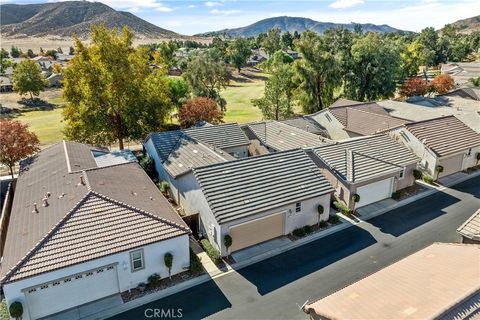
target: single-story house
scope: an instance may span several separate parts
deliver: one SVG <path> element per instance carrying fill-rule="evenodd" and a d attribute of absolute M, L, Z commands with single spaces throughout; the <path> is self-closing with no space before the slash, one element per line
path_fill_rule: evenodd
<path fill-rule="evenodd" d="M 336 196 L 351 208 L 359 207 L 391 197 L 392 193 L 414 184 L 413 170 L 416 168 L 419 158 L 404 146 L 386 135 L 371 136 L 351 139 L 329 145 L 313 148 L 308 153 L 319 167 L 324 175 L 330 182 L 336 190 Z M 352 197 L 355 193 L 361 197 L 358 203 L 354 204 Z"/>
<path fill-rule="evenodd" d="M 347 139 L 354 137 L 378 134 L 385 131 L 402 125 L 410 121 L 408 120 L 391 116 L 386 110 L 375 102 L 369 102 L 365 103 L 343 99 L 339 99 L 329 107 L 309 116 L 325 128 L 332 139 L 337 141 Z"/>
<path fill-rule="evenodd" d="M 445 94 L 441 95 L 442 96 L 450 96 L 457 97 L 479 101 L 480 101 L 480 88 L 462 87 L 463 88 L 458 88 L 451 91 Z"/>
<path fill-rule="evenodd" d="M 63 78 L 64 80 L 63 74 L 59 73 L 53 73 L 46 79 L 48 82 L 50 87 L 56 87 L 58 88 L 63 86 Z"/>
<path fill-rule="evenodd" d="M 309 117 L 307 116 L 300 116 L 300 117 L 289 119 L 279 121 L 279 122 L 298 128 L 303 130 L 326 138 L 330 138 L 325 128 L 320 125 L 320 124 Z"/>
<path fill-rule="evenodd" d="M 21 169 L 15 188 L 13 203 L 9 218 L 2 220 L 8 223 L 0 270 L 0 282 L 8 305 L 18 301 L 23 305 L 23 320 L 37 319 L 66 312 L 71 316 L 79 306 L 116 296 L 120 299 L 120 293 L 136 287 L 141 283 L 145 283 L 150 275 L 157 273 L 164 278 L 170 274 L 163 261 L 166 253 L 173 254 L 172 274 L 180 273 L 189 267 L 189 229 L 136 161 L 131 161 L 131 154 L 125 151 L 109 156 L 106 150 L 77 143 L 64 141 L 47 148 L 21 163 Z"/>
<path fill-rule="evenodd" d="M 463 224 L 456 230 L 462 237 L 462 242 L 469 244 L 480 244 L 480 208 Z"/>
<path fill-rule="evenodd" d="M 457 85 L 463 85 L 468 83 L 470 78 L 475 78 L 480 77 L 480 62 L 476 61 L 472 62 L 454 62 L 446 63 L 441 65 L 441 72 L 450 75 L 454 80 Z"/>
<path fill-rule="evenodd" d="M 401 127 L 391 131 L 390 134 L 407 146 L 414 153 L 421 159 L 420 168 L 434 178 L 445 176 L 461 171 L 474 166 L 478 163 L 477 156 L 480 152 L 480 134 L 476 132 L 454 116 L 446 116 L 438 118 L 406 124 Z M 443 172 L 437 172 L 439 166 L 443 167 Z"/>
<path fill-rule="evenodd" d="M 350 285 L 319 300 L 307 302 L 303 309 L 312 320 L 334 320 L 366 319 L 373 320 L 396 319 L 412 320 L 425 319 L 478 319 L 480 296 L 480 246 L 476 245 L 441 243 L 435 243 Z"/>
<path fill-rule="evenodd" d="M 198 212 L 195 205 L 194 201 L 190 201 L 191 192 L 195 185 L 195 179 L 192 173 L 192 168 L 223 162 L 234 160 L 235 158 L 221 149 L 195 139 L 182 131 L 176 130 L 150 134 L 144 143 L 144 147 L 148 155 L 154 160 L 159 179 L 168 182 L 170 187 L 170 194 L 178 205 L 182 207 L 186 214 L 193 214 Z"/>
<path fill-rule="evenodd" d="M 199 212 L 201 231 L 209 240 L 224 256 L 228 253 L 224 243 L 224 237 L 229 234 L 233 240 L 230 252 L 236 251 L 277 237 L 289 234 L 295 229 L 308 225 L 313 225 L 321 221 L 327 220 L 329 216 L 330 198 L 333 190 L 330 184 L 303 150 L 298 149 L 280 152 L 201 167 L 193 170 L 198 186 L 196 193 L 196 202 Z M 320 215 L 318 210 L 320 205 L 325 210 Z"/>
<path fill-rule="evenodd" d="M 248 123 L 242 126 L 243 129 L 250 140 L 256 140 L 271 152 L 283 151 L 301 148 L 308 148 L 322 145 L 329 142 L 330 140 L 326 138 L 285 123 L 271 120 L 273 121 L 267 121 Z"/>

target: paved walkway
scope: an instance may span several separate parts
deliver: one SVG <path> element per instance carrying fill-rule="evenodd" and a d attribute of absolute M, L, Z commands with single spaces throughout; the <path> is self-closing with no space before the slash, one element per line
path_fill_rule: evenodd
<path fill-rule="evenodd" d="M 189 240 L 190 247 L 200 260 L 205 270 L 209 275 L 214 274 L 219 274 L 217 273 L 221 271 L 220 270 L 201 247 L 200 246 L 196 240 L 190 237 Z"/>

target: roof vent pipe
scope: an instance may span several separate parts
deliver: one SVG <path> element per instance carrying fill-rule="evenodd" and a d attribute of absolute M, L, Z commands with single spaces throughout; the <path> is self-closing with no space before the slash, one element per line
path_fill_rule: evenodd
<path fill-rule="evenodd" d="M 80 178 L 80 185 L 85 185 L 85 183 L 83 175 L 81 175 Z"/>
<path fill-rule="evenodd" d="M 34 209 L 33 209 L 32 213 L 38 213 L 37 203 L 33 203 L 33 205 Z"/>
<path fill-rule="evenodd" d="M 47 207 L 49 205 L 48 201 L 48 197 L 45 197 L 41 200 L 43 201 L 42 205 L 43 207 Z"/>

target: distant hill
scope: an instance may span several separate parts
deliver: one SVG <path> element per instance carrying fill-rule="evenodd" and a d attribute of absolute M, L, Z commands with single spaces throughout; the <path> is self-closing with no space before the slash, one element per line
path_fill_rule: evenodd
<path fill-rule="evenodd" d="M 356 24 L 355 23 L 341 24 L 337 23 L 321 22 L 306 18 L 281 16 L 282 17 L 277 17 L 265 19 L 244 27 L 231 29 L 226 29 L 198 34 L 196 36 L 203 36 L 228 35 L 232 37 L 245 37 L 256 36 L 261 33 L 266 32 L 272 28 L 280 28 L 282 32 L 288 31 L 292 33 L 296 31 L 303 32 L 309 30 L 322 34 L 329 29 L 338 28 L 342 27 L 351 30 L 353 30 Z M 364 32 L 370 31 L 382 33 L 400 32 L 403 30 L 396 29 L 387 25 L 361 24 Z"/>
<path fill-rule="evenodd" d="M 82 38 L 86 38 L 89 33 L 92 24 L 104 23 L 108 28 L 117 28 L 121 29 L 123 25 L 127 25 L 135 34 L 136 38 L 150 38 L 154 39 L 169 38 L 181 38 L 184 37 L 172 31 L 167 30 L 154 25 L 128 12 L 117 11 L 106 5 L 98 2 L 78 1 L 18 5 L 16 4 L 5 4 L 0 6 L 1 32 L 3 37 L 22 37 L 26 36 L 37 37 L 51 36 L 62 37 L 69 37 L 74 33 Z"/>
<path fill-rule="evenodd" d="M 460 33 L 470 34 L 471 33 L 476 31 L 480 31 L 480 15 L 478 16 L 477 16 L 461 20 L 459 20 L 451 24 L 457 27 Z"/>

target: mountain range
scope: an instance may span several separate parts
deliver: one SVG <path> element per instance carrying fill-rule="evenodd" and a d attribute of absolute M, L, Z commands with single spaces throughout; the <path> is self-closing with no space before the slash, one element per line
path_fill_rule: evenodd
<path fill-rule="evenodd" d="M 275 28 L 279 28 L 283 33 L 288 31 L 292 33 L 296 31 L 300 33 L 309 30 L 317 33 L 322 34 L 329 29 L 340 28 L 342 27 L 350 30 L 354 30 L 356 23 L 349 23 L 345 24 L 341 23 L 319 22 L 308 18 L 297 17 L 279 16 L 281 17 L 276 17 L 264 19 L 244 27 L 214 31 L 197 34 L 196 36 L 222 36 L 226 35 L 232 37 L 245 37 L 258 36 L 258 34 L 266 32 L 270 29 Z M 377 25 L 368 23 L 366 24 L 360 24 L 364 33 L 369 31 L 382 33 L 403 32 L 404 31 L 385 25 Z"/>
<path fill-rule="evenodd" d="M 98 2 L 78 1 L 32 4 L 23 5 L 13 4 L 4 4 L 0 6 L 1 32 L 3 37 L 20 37 L 24 36 L 41 37 L 47 36 L 70 37 L 73 33 L 82 38 L 86 38 L 89 33 L 91 25 L 101 23 L 105 24 L 109 28 L 117 28 L 121 29 L 123 25 L 128 26 L 135 34 L 136 38 L 154 39 L 173 38 L 180 38 L 185 37 L 172 31 L 161 28 L 142 19 L 128 12 L 118 11 L 104 4 Z"/>
<path fill-rule="evenodd" d="M 480 15 L 477 16 L 461 20 L 459 20 L 451 24 L 458 28 L 458 31 L 461 33 L 469 34 L 473 32 L 480 31 Z"/>

